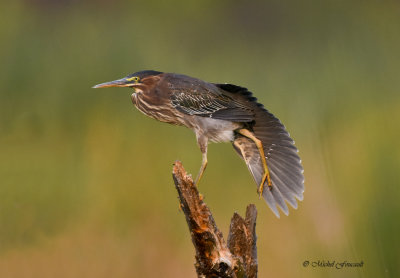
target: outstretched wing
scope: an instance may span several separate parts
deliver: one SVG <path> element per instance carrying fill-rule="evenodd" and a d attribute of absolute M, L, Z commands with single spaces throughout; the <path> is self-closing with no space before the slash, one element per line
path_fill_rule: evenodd
<path fill-rule="evenodd" d="M 297 149 L 294 145 L 294 142 L 282 123 L 272 114 L 265 109 L 257 101 L 247 89 L 238 86 L 226 84 L 221 84 L 220 87 L 233 93 L 237 94 L 253 103 L 255 114 L 254 120 L 251 125 L 252 132 L 262 142 L 268 168 L 270 173 L 272 184 L 272 189 L 270 190 L 267 184 L 264 184 L 263 197 L 276 216 L 279 217 L 278 205 L 287 216 L 289 212 L 286 202 L 288 202 L 292 207 L 297 208 L 297 203 L 296 198 L 303 201 L 304 183 L 303 170 Z M 237 134 L 233 144 L 236 150 L 246 163 L 257 185 L 261 183 L 264 172 L 259 152 L 254 142 L 250 139 L 241 135 Z"/>
<path fill-rule="evenodd" d="M 212 118 L 217 119 L 238 122 L 251 122 L 254 118 L 254 111 L 249 107 L 237 101 L 231 97 L 222 93 L 218 92 L 217 87 L 216 90 L 208 90 L 205 88 L 198 89 L 184 88 L 173 88 L 171 96 L 171 102 L 174 107 L 181 112 L 186 114 Z"/>
<path fill-rule="evenodd" d="M 270 173 L 272 184 L 272 189 L 270 190 L 267 184 L 264 184 L 263 193 L 263 197 L 276 216 L 279 217 L 279 212 L 277 207 L 278 205 L 287 216 L 289 211 L 285 201 L 289 203 L 293 208 L 297 209 L 297 203 L 296 198 L 301 201 L 303 198 L 304 186 L 303 169 L 301 165 L 300 159 L 297 153 L 297 149 L 293 146 L 288 145 L 288 141 L 278 135 L 273 136 L 273 130 L 271 135 L 260 135 L 255 133 L 256 137 L 260 139 L 263 143 L 268 168 Z M 235 149 L 244 160 L 257 185 L 261 183 L 264 172 L 260 154 L 254 142 L 250 139 L 238 134 L 234 141 L 233 145 Z"/>
<path fill-rule="evenodd" d="M 284 213 L 288 214 L 287 208 L 283 200 L 285 200 L 296 209 L 297 207 L 295 196 L 299 201 L 303 200 L 304 184 L 303 168 L 301 164 L 301 160 L 298 155 L 298 151 L 294 144 L 294 142 L 280 120 L 263 108 L 261 107 L 256 113 L 255 123 L 253 129 L 255 136 L 262 142 L 273 186 L 271 191 L 267 187 L 263 192 L 263 197 L 271 207 L 276 205 L 280 206 Z"/>

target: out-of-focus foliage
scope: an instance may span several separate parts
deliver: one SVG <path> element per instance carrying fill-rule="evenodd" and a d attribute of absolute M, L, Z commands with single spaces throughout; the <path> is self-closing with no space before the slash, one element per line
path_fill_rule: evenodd
<path fill-rule="evenodd" d="M 93 90 L 94 84 L 119 78 L 138 70 L 149 69 L 182 73 L 213 82 L 228 82 L 248 87 L 266 107 L 280 118 L 294 137 L 304 163 L 306 182 L 305 199 L 291 215 L 278 220 L 256 194 L 256 187 L 244 164 L 228 144 L 210 145 L 209 165 L 200 188 L 219 225 L 226 234 L 230 218 L 235 210 L 243 214 L 246 204 L 255 203 L 259 211 L 257 226 L 260 277 L 399 277 L 400 189 L 400 120 L 400 5 L 398 1 L 209 1 L 71 1 L 21 1 L 1 1 L 0 9 L 0 277 L 194 277 L 194 253 L 183 215 L 179 211 L 171 176 L 172 162 L 179 158 L 190 172 L 197 173 L 201 158 L 191 131 L 159 123 L 140 114 L 130 103 L 130 89 Z M 302 267 L 306 261 L 364 262 L 363 268 Z"/>

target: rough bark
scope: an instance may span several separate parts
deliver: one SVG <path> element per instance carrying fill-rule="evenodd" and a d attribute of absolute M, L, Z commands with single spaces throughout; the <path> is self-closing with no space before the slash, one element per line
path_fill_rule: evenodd
<path fill-rule="evenodd" d="M 191 236 L 196 252 L 195 256 L 196 260 L 195 266 L 198 277 L 218 277 L 257 278 L 257 260 L 256 237 L 255 229 L 257 213 L 255 206 L 251 204 L 247 207 L 245 220 L 235 212 L 232 218 L 228 238 L 228 244 L 225 243 L 222 233 L 217 227 L 210 210 L 203 201 L 190 175 L 188 175 L 179 161 L 174 164 L 173 171 L 173 178 L 179 195 L 180 205 L 185 215 Z"/>

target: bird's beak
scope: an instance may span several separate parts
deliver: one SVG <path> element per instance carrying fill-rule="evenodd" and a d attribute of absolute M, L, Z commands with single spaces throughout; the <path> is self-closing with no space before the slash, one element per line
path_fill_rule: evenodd
<path fill-rule="evenodd" d="M 98 88 L 115 87 L 130 87 L 134 85 L 135 84 L 131 81 L 128 81 L 127 78 L 124 78 L 120 79 L 112 81 L 99 84 L 96 85 L 91 88 Z"/>

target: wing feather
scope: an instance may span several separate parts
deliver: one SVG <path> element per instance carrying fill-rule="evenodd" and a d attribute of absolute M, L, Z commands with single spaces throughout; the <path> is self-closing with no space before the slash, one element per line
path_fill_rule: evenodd
<path fill-rule="evenodd" d="M 271 176 L 272 186 L 271 191 L 264 183 L 263 197 L 275 215 L 279 217 L 278 207 L 287 215 L 289 211 L 286 202 L 296 209 L 298 205 L 296 200 L 303 200 L 304 184 L 303 168 L 300 159 L 298 155 L 298 151 L 292 139 L 282 123 L 272 114 L 265 109 L 261 104 L 257 103 L 255 98 L 246 89 L 234 85 L 222 84 L 221 88 L 228 89 L 253 103 L 255 114 L 254 120 L 250 127 L 255 136 L 262 142 L 267 163 L 268 168 Z M 234 142 L 234 146 L 236 150 L 246 163 L 257 185 L 259 185 L 264 173 L 262 164 L 258 150 L 254 142 L 250 139 L 237 134 Z"/>
<path fill-rule="evenodd" d="M 190 115 L 194 115 L 230 121 L 241 122 L 251 122 L 254 118 L 254 111 L 249 107 L 237 101 L 231 97 L 219 91 L 217 87 L 213 90 L 206 88 L 202 90 L 174 87 L 171 91 L 171 102 L 174 108 L 175 108 L 181 112 Z"/>

